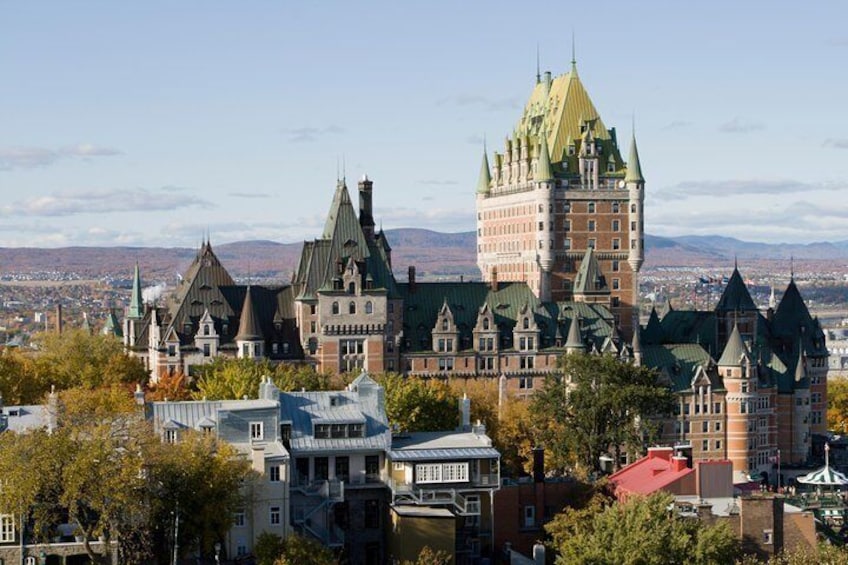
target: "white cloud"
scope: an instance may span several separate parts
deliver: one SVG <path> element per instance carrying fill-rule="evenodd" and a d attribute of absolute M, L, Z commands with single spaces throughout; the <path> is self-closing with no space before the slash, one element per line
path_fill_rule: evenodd
<path fill-rule="evenodd" d="M 288 134 L 290 142 L 295 143 L 313 142 L 329 135 L 334 135 L 344 133 L 345 129 L 335 124 L 324 127 L 317 127 L 307 126 L 295 128 L 284 128 L 281 132 Z"/>
<path fill-rule="evenodd" d="M 60 192 L 16 201 L 0 206 L 0 216 L 69 216 L 83 214 L 94 214 L 118 212 L 131 212 L 135 213 L 170 210 L 189 207 L 202 208 L 213 207 L 210 202 L 189 194 L 167 190 L 150 190 L 142 188 L 129 189 L 97 190 L 70 192 Z"/>
<path fill-rule="evenodd" d="M 841 149 L 848 149 L 848 138 L 829 138 L 824 141 L 823 145 L 826 147 L 831 147 Z"/>
<path fill-rule="evenodd" d="M 95 157 L 106 157 L 123 154 L 118 150 L 113 148 L 97 146 L 87 143 L 53 149 L 42 147 L 10 147 L 0 148 L 0 170 L 27 169 L 40 168 L 50 166 L 63 159 L 87 159 Z"/>

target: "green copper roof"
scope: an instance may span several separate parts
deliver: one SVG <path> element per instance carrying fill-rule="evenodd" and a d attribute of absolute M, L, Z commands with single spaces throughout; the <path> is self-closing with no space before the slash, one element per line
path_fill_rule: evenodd
<path fill-rule="evenodd" d="M 491 179 L 489 164 L 486 152 L 484 150 L 480 173 L 477 188 L 477 193 L 488 193 L 490 189 Z"/>
<path fill-rule="evenodd" d="M 573 291 L 575 295 L 585 295 L 609 293 L 609 288 L 601 271 L 592 247 L 588 247 L 575 278 L 574 289 Z"/>
<path fill-rule="evenodd" d="M 539 153 L 536 171 L 535 174 L 535 180 L 541 182 L 551 180 L 553 176 L 547 142 L 546 136 L 542 134 L 539 149 Z"/>
<path fill-rule="evenodd" d="M 706 368 L 710 362 L 710 356 L 701 346 L 694 344 L 668 344 L 664 345 L 652 345 L 643 347 L 643 366 L 656 370 L 670 379 L 672 390 L 678 392 L 690 389 L 692 380 L 699 365 Z"/>
<path fill-rule="evenodd" d="M 144 312 L 141 288 L 140 273 L 138 262 L 136 262 L 134 273 L 130 306 L 127 313 L 127 317 L 131 319 L 139 319 L 143 317 Z"/>
<path fill-rule="evenodd" d="M 641 168 L 635 135 L 635 132 L 632 138 L 629 159 L 627 165 L 627 170 L 625 178 L 625 182 L 644 182 L 644 177 L 643 179 Z"/>
<path fill-rule="evenodd" d="M 737 325 L 734 324 L 734 327 L 722 354 L 718 362 L 718 366 L 730 366 L 735 367 L 742 366 L 746 359 L 750 361 L 750 353 L 742 340 Z"/>
<path fill-rule="evenodd" d="M 716 307 L 716 311 L 722 311 L 726 312 L 731 311 L 756 311 L 758 310 L 750 295 L 746 285 L 743 280 L 737 268 L 735 268 L 724 291 Z"/>

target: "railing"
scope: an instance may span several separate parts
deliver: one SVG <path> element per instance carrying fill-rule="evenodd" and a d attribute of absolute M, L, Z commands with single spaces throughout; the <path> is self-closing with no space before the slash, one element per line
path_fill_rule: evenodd
<path fill-rule="evenodd" d="M 344 501 L 344 482 L 337 480 L 314 480 L 312 481 L 301 479 L 292 482 L 291 488 L 308 496 L 316 496 L 333 501 Z"/>

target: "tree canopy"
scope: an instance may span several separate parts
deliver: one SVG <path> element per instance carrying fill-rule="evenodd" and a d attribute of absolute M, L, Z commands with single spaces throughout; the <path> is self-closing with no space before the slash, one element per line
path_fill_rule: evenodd
<path fill-rule="evenodd" d="M 197 367 L 197 376 L 191 396 L 197 399 L 205 398 L 209 400 L 252 398 L 256 398 L 263 378 L 269 376 L 281 391 L 314 390 L 329 390 L 343 386 L 339 378 L 325 373 L 320 373 L 308 365 L 279 364 L 275 366 L 266 359 L 258 360 L 239 358 L 216 357 L 210 363 Z"/>
<path fill-rule="evenodd" d="M 611 355 L 572 354 L 564 356 L 561 363 L 562 378 L 547 377 L 544 389 L 536 392 L 531 402 L 531 411 L 542 430 L 541 437 L 553 460 L 572 462 L 576 468 L 588 472 L 599 468 L 599 456 L 613 451 L 617 464 L 621 449 L 641 450 L 645 443 L 650 443 L 659 431 L 659 418 L 671 413 L 673 395 L 667 387 L 657 383 L 656 375 L 652 370 L 622 361 Z"/>
<path fill-rule="evenodd" d="M 848 433 L 848 378 L 842 377 L 836 377 L 834 378 L 828 378 L 827 395 L 828 402 L 827 413 L 827 425 L 829 430 L 843 434 Z"/>
<path fill-rule="evenodd" d="M 423 379 L 416 377 L 406 377 L 396 374 L 389 373 L 375 377 L 377 381 L 385 389 L 386 411 L 390 424 L 402 431 L 435 431 L 456 429 L 458 422 L 458 395 L 449 385 L 438 379 Z"/>
<path fill-rule="evenodd" d="M 671 507 L 673 496 L 666 493 L 656 493 L 647 497 L 634 496 L 623 503 L 614 504 L 599 494 L 586 506 L 580 509 L 566 509 L 544 527 L 551 538 L 550 546 L 555 552 L 557 565 L 662 565 L 677 564 L 720 565 L 733 562 L 739 554 L 739 544 L 726 521 L 710 525 L 698 519 L 679 516 Z"/>

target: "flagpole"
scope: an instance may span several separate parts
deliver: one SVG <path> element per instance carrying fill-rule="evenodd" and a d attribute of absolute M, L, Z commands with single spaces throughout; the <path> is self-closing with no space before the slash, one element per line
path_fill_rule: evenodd
<path fill-rule="evenodd" d="M 778 492 L 780 491 L 781 485 L 781 477 L 780 468 L 781 464 L 780 449 L 777 449 L 777 453 L 778 473 L 777 481 L 778 487 Z"/>

